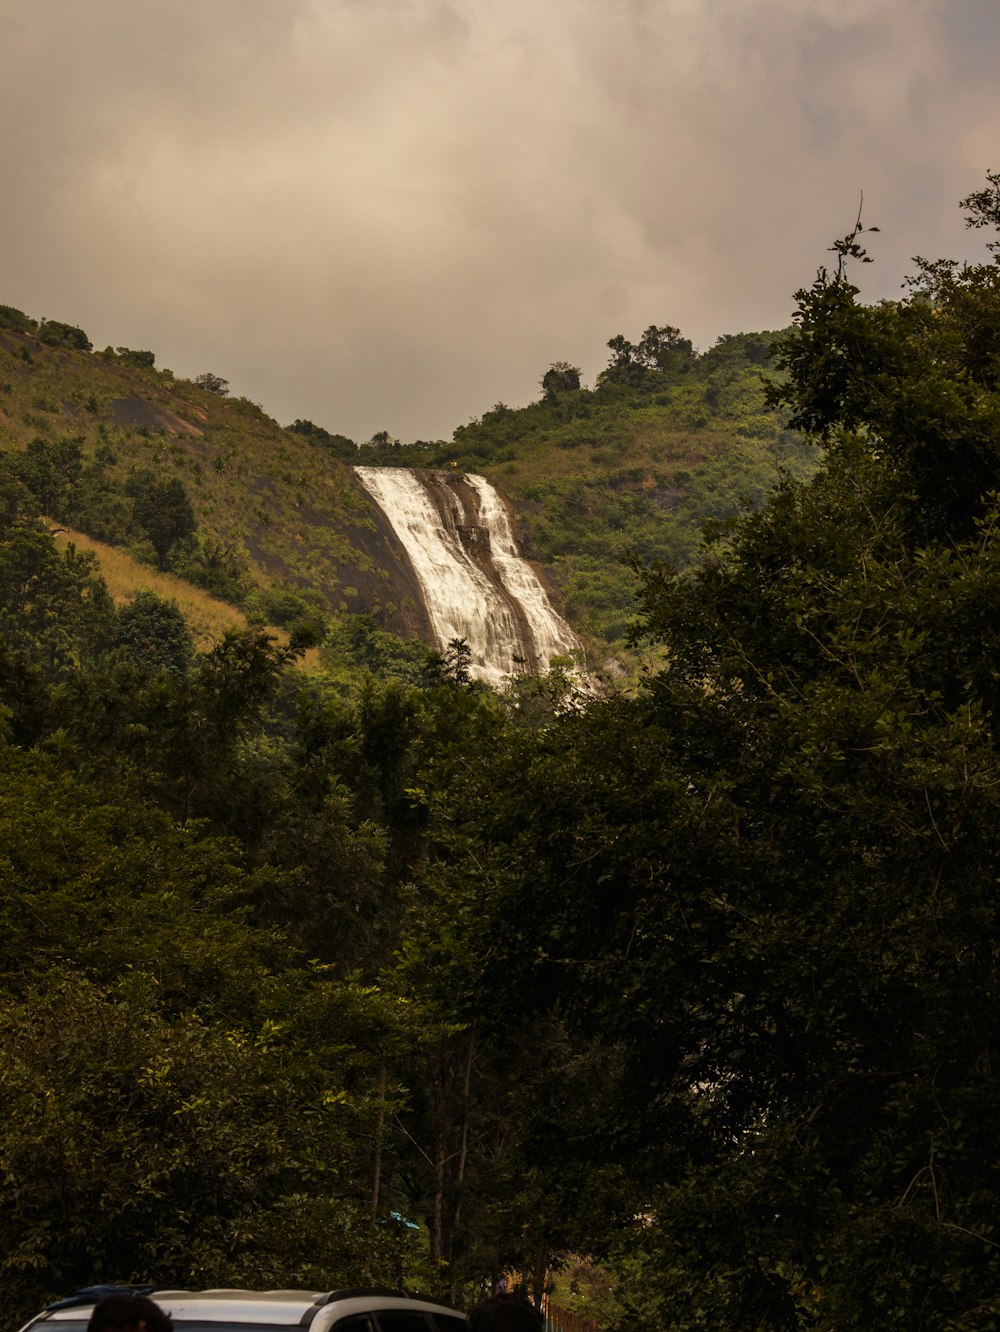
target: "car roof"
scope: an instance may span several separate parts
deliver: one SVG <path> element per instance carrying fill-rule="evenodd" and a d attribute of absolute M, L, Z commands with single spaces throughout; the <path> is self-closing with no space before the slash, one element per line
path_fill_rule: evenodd
<path fill-rule="evenodd" d="M 442 1303 L 381 1288 L 353 1288 L 329 1292 L 294 1290 L 257 1291 L 240 1289 L 178 1290 L 151 1290 L 148 1296 L 179 1322 L 195 1322 L 257 1324 L 271 1326 L 309 1326 L 318 1318 L 317 1328 L 327 1327 L 332 1321 L 377 1309 L 387 1311 L 436 1312 L 464 1320 L 464 1314 Z M 42 1323 L 78 1322 L 88 1317 L 98 1297 L 82 1293 L 79 1302 L 66 1302 L 39 1315 L 29 1326 L 36 1326 Z M 329 1318 L 318 1317 L 325 1310 L 329 1310 Z"/>
<path fill-rule="evenodd" d="M 324 1299 L 323 1292 L 288 1290 L 256 1291 L 223 1289 L 201 1291 L 179 1290 L 155 1291 L 150 1297 L 175 1319 L 192 1319 L 200 1315 L 219 1321 L 230 1321 L 299 1324 L 310 1310 L 317 1308 Z"/>

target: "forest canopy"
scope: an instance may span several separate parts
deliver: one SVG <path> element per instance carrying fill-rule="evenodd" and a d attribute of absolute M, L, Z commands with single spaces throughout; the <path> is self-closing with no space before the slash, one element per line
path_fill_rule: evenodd
<path fill-rule="evenodd" d="M 695 567 L 644 566 L 638 633 L 656 665 L 635 695 L 577 698 L 565 673 L 491 694 L 449 661 L 403 649 L 362 616 L 329 635 L 316 671 L 298 669 L 301 649 L 253 628 L 197 652 L 167 603 L 116 607 L 89 557 L 60 547 L 35 517 L 22 471 L 0 477 L 0 701 L 2 705 L 0 1041 L 0 1304 L 11 1324 L 76 1284 L 143 1279 L 165 1286 L 405 1284 L 468 1302 L 484 1283 L 515 1271 L 537 1292 L 568 1253 L 598 1258 L 613 1285 L 602 1327 L 980 1330 L 1000 1319 L 995 1047 L 999 1036 L 997 682 L 1000 612 L 1000 250 L 980 264 L 922 260 L 903 298 L 866 307 L 850 275 L 865 252 L 857 228 L 798 298 L 794 328 L 777 345 L 773 401 L 823 453 L 814 477 L 786 480 L 762 507 L 710 532 Z M 614 348 L 626 376 L 684 372 L 691 349 L 666 325 L 643 351 Z M 1000 225 L 1000 175 L 963 203 L 973 228 Z M 580 394 L 565 377 L 552 396 Z"/>

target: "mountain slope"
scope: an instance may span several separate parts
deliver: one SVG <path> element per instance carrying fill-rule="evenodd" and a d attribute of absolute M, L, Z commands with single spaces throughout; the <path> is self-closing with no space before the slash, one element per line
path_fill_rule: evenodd
<path fill-rule="evenodd" d="M 813 452 L 765 405 L 763 379 L 771 334 L 731 336 L 700 356 L 678 338 L 652 356 L 616 337 L 611 363 L 592 390 L 579 385 L 579 372 L 560 364 L 545 375 L 541 400 L 518 410 L 499 403 L 477 420 L 456 429 L 452 441 L 402 445 L 383 436 L 361 447 L 308 421 L 283 429 L 250 399 L 227 397 L 225 381 L 209 373 L 189 382 L 155 366 L 154 353 L 123 348 L 94 352 L 83 330 L 0 306 L 0 456 L 26 455 L 19 470 L 47 512 L 106 542 L 130 548 L 273 622 L 289 623 L 300 613 L 374 613 L 385 626 L 408 637 L 421 633 L 419 592 L 391 531 L 362 491 L 348 463 L 458 469 L 486 474 L 513 504 L 521 544 L 553 587 L 571 622 L 601 651 L 621 645 L 634 610 L 635 580 L 627 561 L 667 560 L 681 567 L 695 557 L 704 522 L 725 520 L 747 504 L 758 504 L 784 469 L 805 476 L 814 466 Z M 154 486 L 191 508 L 191 528 L 166 547 L 137 520 L 140 497 Z"/>
<path fill-rule="evenodd" d="M 686 341 L 651 365 L 631 357 L 639 351 L 621 338 L 611 340 L 612 362 L 592 390 L 545 376 L 542 400 L 517 410 L 500 403 L 477 420 L 456 429 L 452 443 L 398 447 L 387 441 L 360 450 L 364 460 L 383 464 L 452 467 L 481 472 L 508 496 L 520 518 L 519 538 L 530 557 L 539 560 L 560 590 L 568 617 L 578 629 L 612 644 L 624 635 L 633 610 L 635 582 L 627 561 L 665 561 L 681 568 L 696 558 L 705 522 L 724 522 L 747 506 L 758 506 L 784 472 L 803 479 L 816 468 L 816 450 L 785 425 L 764 399 L 771 345 L 779 333 L 728 335 L 703 355 L 694 354 Z"/>
<path fill-rule="evenodd" d="M 247 398 L 232 399 L 136 360 L 149 352 L 92 353 L 78 339 L 44 342 L 47 325 L 9 311 L 0 322 L 0 446 L 5 452 L 24 451 L 35 441 L 39 463 L 49 458 L 60 475 L 49 480 L 63 511 L 47 506 L 54 515 L 114 544 L 142 545 L 142 533 L 136 530 L 129 490 L 146 477 L 180 482 L 196 519 L 199 550 L 189 564 L 207 566 L 221 591 L 240 601 L 253 586 L 315 589 L 331 610 L 360 609 L 393 601 L 384 590 L 394 559 L 350 470 L 323 445 L 280 426 Z M 77 444 L 76 452 L 58 448 L 69 439 Z M 184 561 L 172 561 L 183 573 Z"/>

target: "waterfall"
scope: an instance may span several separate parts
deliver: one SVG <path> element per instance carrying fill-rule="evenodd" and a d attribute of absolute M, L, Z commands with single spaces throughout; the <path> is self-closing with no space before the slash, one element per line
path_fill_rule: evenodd
<path fill-rule="evenodd" d="M 368 494 L 381 507 L 414 571 L 438 649 L 444 651 L 452 639 L 465 639 L 472 650 L 472 673 L 495 687 L 515 673 L 544 674 L 554 656 L 567 656 L 580 650 L 580 642 L 554 609 L 536 573 L 518 551 L 506 506 L 491 485 L 481 476 L 393 468 L 356 467 L 355 472 Z"/>

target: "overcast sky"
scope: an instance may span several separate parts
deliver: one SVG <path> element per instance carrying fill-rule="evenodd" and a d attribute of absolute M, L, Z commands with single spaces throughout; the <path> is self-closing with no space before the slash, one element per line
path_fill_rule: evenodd
<path fill-rule="evenodd" d="M 442 437 L 499 401 L 518 406 L 538 396 L 538 379 L 555 359 L 579 364 L 589 384 L 607 361 L 606 341 L 619 331 L 634 340 L 649 323 L 677 325 L 703 349 L 722 333 L 779 327 L 789 322 L 795 288 L 809 283 L 830 242 L 850 229 L 862 190 L 876 264 L 864 269 L 866 295 L 895 295 L 913 256 L 980 255 L 983 233 L 965 233 L 957 203 L 1000 166 L 1000 4 L 995 0 L 0 0 L 0 302 L 82 326 L 96 343 L 151 349 L 180 376 L 215 371 L 285 424 L 301 416 L 362 441 L 381 428 L 404 440 Z"/>

